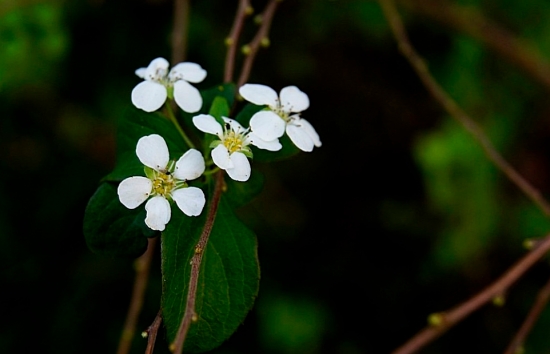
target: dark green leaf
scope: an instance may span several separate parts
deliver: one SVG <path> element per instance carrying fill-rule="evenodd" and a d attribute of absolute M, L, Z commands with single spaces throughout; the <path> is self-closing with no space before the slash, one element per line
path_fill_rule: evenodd
<path fill-rule="evenodd" d="M 258 291 L 259 281 L 259 267 L 257 257 L 257 247 L 255 235 L 240 222 L 234 215 L 224 196 L 221 201 L 207 247 L 204 253 L 197 293 L 196 306 L 198 321 L 192 324 L 184 346 L 185 352 L 202 352 L 210 350 L 218 346 L 232 334 L 242 322 L 252 306 Z M 162 236 L 162 252 L 163 294 L 162 309 L 169 342 L 173 341 L 180 325 L 185 309 L 190 272 L 190 261 L 204 224 L 206 215 L 206 209 L 200 218 L 191 218 L 176 212 Z"/>
<path fill-rule="evenodd" d="M 145 212 L 143 207 L 132 210 L 126 208 L 119 201 L 115 186 L 109 183 L 102 183 L 90 200 L 86 208 L 83 223 L 83 230 L 87 245 L 93 252 L 107 256 L 124 257 L 136 257 L 142 254 L 145 250 L 147 246 L 147 240 L 146 236 L 152 237 L 156 234 L 144 224 Z"/>
<path fill-rule="evenodd" d="M 244 182 L 235 181 L 227 176 L 226 180 L 227 192 L 226 191 L 225 196 L 232 207 L 237 208 L 251 202 L 261 191 L 263 187 L 265 178 L 264 175 L 254 168 L 248 181 Z"/>
<path fill-rule="evenodd" d="M 227 101 L 224 97 L 220 96 L 216 96 L 208 113 L 212 116 L 223 126 L 225 122 L 223 121 L 222 117 L 228 117 L 229 115 L 229 106 Z"/>

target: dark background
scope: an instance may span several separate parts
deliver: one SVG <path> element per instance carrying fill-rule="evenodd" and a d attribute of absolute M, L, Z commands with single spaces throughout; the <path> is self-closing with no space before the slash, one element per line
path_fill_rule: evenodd
<path fill-rule="evenodd" d="M 309 95 L 311 106 L 302 115 L 316 127 L 324 146 L 273 164 L 252 164 L 266 176 L 265 190 L 253 203 L 237 211 L 240 217 L 257 234 L 262 275 L 259 298 L 241 328 L 215 353 L 389 353 L 422 328 L 430 313 L 450 308 L 480 291 L 525 253 L 521 242 L 530 237 L 542 237 L 550 228 L 547 218 L 488 161 L 474 141 L 428 94 L 398 50 L 377 2 L 350 0 L 318 1 L 283 1 L 276 12 L 270 36 L 271 46 L 259 53 L 249 82 L 265 84 L 277 89 L 294 84 Z M 133 72 L 159 56 L 170 58 L 171 2 L 166 0 L 4 1 L 0 3 L 0 182 L 0 319 L 0 352 L 5 353 L 115 353 L 133 283 L 133 260 L 104 258 L 87 250 L 82 231 L 83 210 L 100 181 L 114 166 L 116 122 L 130 105 L 130 91 L 140 80 Z M 414 46 L 425 56 L 437 80 L 485 130 L 500 152 L 546 196 L 549 191 L 550 108 L 547 88 L 477 40 L 409 7 L 400 7 Z M 515 333 L 548 275 L 548 265 L 542 261 L 508 292 L 505 307 L 486 306 L 425 348 L 422 353 L 501 352 Z M 197 86 L 203 90 L 223 81 L 224 39 L 229 32 L 237 1 L 191 1 L 188 60 L 202 64 L 209 76 Z M 546 58 L 550 58 L 550 6 L 543 1 L 463 1 L 455 4 L 488 17 L 514 35 L 525 39 Z M 160 301 L 159 256 L 155 258 L 139 330 L 145 329 L 155 317 Z M 545 311 L 525 344 L 528 353 L 548 352 L 549 311 Z M 137 336 L 131 353 L 143 353 L 146 342 Z M 250 20 L 243 36 L 250 41 L 256 29 Z M 163 332 L 156 353 L 166 352 Z M 253 1 L 257 14 L 265 2 Z"/>

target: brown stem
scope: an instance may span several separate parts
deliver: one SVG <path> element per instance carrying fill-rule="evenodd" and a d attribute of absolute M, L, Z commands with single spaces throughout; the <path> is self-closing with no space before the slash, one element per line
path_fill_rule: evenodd
<path fill-rule="evenodd" d="M 228 47 L 225 63 L 224 80 L 225 83 L 230 83 L 233 79 L 233 73 L 234 69 L 236 52 L 238 44 L 238 39 L 242 31 L 243 26 L 245 18 L 251 13 L 251 8 L 249 0 L 240 0 L 238 8 L 230 34 L 226 40 L 226 44 Z"/>
<path fill-rule="evenodd" d="M 196 292 L 200 274 L 200 269 L 203 255 L 207 245 L 209 237 L 213 227 L 224 185 L 224 171 L 220 170 L 216 175 L 216 181 L 211 201 L 209 207 L 204 227 L 198 242 L 195 248 L 195 252 L 191 260 L 191 270 L 185 312 L 174 342 L 170 345 L 170 349 L 173 353 L 180 354 L 182 353 L 184 343 L 191 323 L 197 321 L 198 317 L 195 311 Z"/>
<path fill-rule="evenodd" d="M 148 340 L 148 342 L 146 348 L 145 354 L 151 354 L 153 353 L 157 335 L 158 331 L 159 328 L 162 321 L 162 314 L 160 309 L 153 322 L 148 328 L 146 331 L 144 331 L 142 335 L 147 336 Z"/>
<path fill-rule="evenodd" d="M 134 335 L 139 315 L 142 307 L 152 259 L 157 239 L 155 238 L 149 238 L 147 250 L 134 262 L 135 272 L 136 272 L 132 295 L 130 303 L 119 344 L 117 354 L 125 354 L 129 353 Z"/>
<path fill-rule="evenodd" d="M 247 47 L 249 49 L 245 52 L 246 56 L 244 61 L 239 79 L 237 83 L 237 87 L 240 87 L 248 80 L 256 55 L 263 40 L 267 39 L 273 17 L 278 4 L 282 0 L 270 0 L 261 16 L 261 24 L 256 35 Z"/>
<path fill-rule="evenodd" d="M 519 278 L 550 250 L 550 234 L 545 236 L 538 245 L 518 261 L 505 273 L 496 281 L 468 300 L 457 306 L 447 311 L 436 314 L 437 324 L 432 325 L 425 328 L 410 339 L 403 345 L 394 351 L 393 354 L 406 354 L 415 352 L 435 339 L 483 305 L 487 303 L 497 296 L 501 295 Z"/>
<path fill-rule="evenodd" d="M 189 0 L 174 0 L 174 12 L 172 36 L 172 65 L 176 65 L 176 64 L 184 61 L 186 56 L 188 27 L 190 6 L 189 5 Z"/>
<path fill-rule="evenodd" d="M 402 4 L 413 11 L 429 17 L 444 25 L 465 33 L 475 39 L 480 41 L 514 65 L 518 67 L 538 82 L 550 88 L 550 64 L 536 48 L 525 40 L 517 37 L 512 33 L 484 16 L 480 11 L 472 7 L 461 6 L 447 0 L 400 0 Z"/>
<path fill-rule="evenodd" d="M 515 184 L 522 190 L 525 195 L 529 198 L 548 216 L 550 216 L 550 206 L 546 200 L 542 197 L 539 191 L 532 186 L 498 153 L 479 125 L 466 114 L 432 77 L 423 58 L 419 56 L 415 49 L 411 45 L 399 15 L 392 0 L 379 0 L 381 6 L 396 39 L 400 50 L 414 69 L 426 88 L 431 94 L 445 109 L 451 116 L 464 126 L 467 131 L 476 139 L 483 149 L 488 158 Z"/>
<path fill-rule="evenodd" d="M 513 354 L 518 353 L 526 338 L 529 333 L 550 299 L 550 280 L 549 280 L 539 292 L 535 302 L 521 327 L 513 339 L 510 343 L 504 354 Z"/>

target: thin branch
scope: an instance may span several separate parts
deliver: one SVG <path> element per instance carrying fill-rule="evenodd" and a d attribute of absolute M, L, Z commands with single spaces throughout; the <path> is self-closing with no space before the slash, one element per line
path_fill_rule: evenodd
<path fill-rule="evenodd" d="M 241 87 L 248 79 L 257 53 L 260 47 L 268 38 L 268 34 L 274 14 L 278 4 L 282 0 L 270 0 L 261 16 L 261 24 L 256 35 L 250 43 L 243 48 L 247 48 L 243 52 L 247 55 L 244 61 L 239 79 L 237 83 L 237 87 Z"/>
<path fill-rule="evenodd" d="M 531 330 L 550 299 L 550 280 L 549 280 L 539 292 L 535 302 L 521 327 L 509 345 L 504 354 L 513 354 L 518 353 L 525 340 L 527 336 Z"/>
<path fill-rule="evenodd" d="M 488 158 L 515 184 L 522 190 L 525 195 L 529 198 L 544 212 L 546 216 L 550 216 L 550 206 L 547 201 L 543 198 L 539 191 L 532 186 L 499 154 L 477 123 L 469 117 L 441 87 L 434 79 L 431 75 L 423 58 L 419 56 L 410 43 L 399 15 L 392 0 L 379 0 L 383 10 L 398 43 L 398 47 L 414 69 L 426 88 L 432 95 L 445 109 L 449 114 L 465 127 L 466 130 L 476 139 L 483 149 Z"/>
<path fill-rule="evenodd" d="M 496 297 L 505 293 L 512 284 L 518 279 L 550 250 L 550 234 L 544 237 L 533 249 L 518 261 L 505 273 L 500 278 L 480 292 L 465 302 L 447 311 L 441 312 L 432 316 L 434 324 L 425 328 L 392 353 L 394 354 L 406 354 L 415 352 L 438 337 L 451 327 L 458 323 L 473 312 Z"/>
<path fill-rule="evenodd" d="M 452 2 L 443 0 L 401 0 L 400 3 L 415 12 L 431 18 L 444 25 L 465 33 L 475 39 L 480 41 L 514 65 L 518 67 L 534 79 L 550 89 L 550 64 L 533 44 L 516 36 L 512 33 L 484 16 L 482 12 L 471 6 L 462 6 Z"/>
<path fill-rule="evenodd" d="M 189 4 L 189 0 L 174 0 L 174 14 L 172 36 L 172 59 L 171 63 L 174 65 L 185 60 L 187 47 L 187 39 L 190 7 Z"/>
<path fill-rule="evenodd" d="M 135 272 L 136 272 L 132 295 L 130 303 L 119 344 L 117 354 L 125 354 L 129 353 L 134 335 L 138 319 L 142 306 L 149 275 L 151 265 L 151 261 L 153 256 L 157 238 L 149 238 L 147 250 L 134 262 Z"/>
<path fill-rule="evenodd" d="M 207 245 L 209 237 L 213 227 L 224 185 L 224 171 L 219 171 L 216 176 L 216 181 L 211 201 L 209 207 L 208 212 L 203 230 L 196 246 L 194 254 L 191 260 L 191 270 L 185 312 L 174 342 L 170 345 L 170 349 L 173 353 L 180 354 L 182 353 L 184 343 L 191 323 L 198 321 L 198 316 L 195 310 L 196 293 L 200 274 L 200 269 L 203 255 Z"/>
<path fill-rule="evenodd" d="M 229 35 L 226 40 L 226 44 L 228 48 L 225 61 L 224 82 L 227 83 L 231 82 L 233 79 L 233 74 L 235 63 L 235 59 L 238 42 L 243 27 L 244 21 L 247 16 L 252 13 L 252 8 L 250 4 L 249 0 L 240 0 L 236 16 L 235 17 L 233 25 Z"/>
<path fill-rule="evenodd" d="M 152 354 L 154 350 L 158 330 L 162 321 L 162 312 L 160 309 L 153 322 L 148 328 L 147 330 L 142 333 L 142 337 L 143 336 L 148 338 L 148 342 L 146 348 L 145 354 Z"/>

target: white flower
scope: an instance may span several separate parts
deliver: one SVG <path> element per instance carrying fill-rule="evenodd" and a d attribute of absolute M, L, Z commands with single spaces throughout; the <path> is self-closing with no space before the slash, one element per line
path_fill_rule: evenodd
<path fill-rule="evenodd" d="M 173 97 L 180 108 L 186 112 L 193 113 L 199 111 L 202 106 L 202 98 L 198 90 L 189 83 L 198 83 L 204 80 L 206 76 L 206 72 L 199 64 L 188 62 L 179 63 L 168 72 L 169 64 L 167 60 L 159 57 L 153 60 L 147 68 L 140 68 L 135 71 L 136 75 L 145 80 L 137 85 L 133 90 L 131 95 L 132 103 L 138 108 L 148 112 L 152 112 L 158 110 L 164 103 L 167 97 Z"/>
<path fill-rule="evenodd" d="M 247 157 L 252 157 L 252 153 L 248 145 L 251 144 L 263 149 L 274 151 L 280 150 L 282 146 L 277 139 L 270 141 L 265 141 L 252 132 L 244 128 L 236 121 L 230 118 L 222 117 L 225 123 L 224 127 L 211 115 L 203 114 L 193 117 L 193 123 L 201 131 L 218 136 L 219 140 L 215 140 L 210 147 L 214 147 L 211 153 L 213 161 L 218 167 L 225 170 L 231 178 L 237 181 L 246 181 L 250 178 L 251 167 Z"/>
<path fill-rule="evenodd" d="M 205 170 L 204 160 L 200 152 L 194 149 L 188 150 L 177 162 L 169 160 L 169 152 L 165 140 L 159 135 L 153 134 L 139 139 L 136 149 L 136 153 L 140 161 L 144 164 L 147 177 L 137 176 L 126 178 L 119 185 L 117 190 L 120 202 L 129 209 L 135 209 L 148 199 L 145 208 L 147 213 L 145 221 L 148 227 L 154 230 L 163 231 L 171 216 L 171 209 L 169 200 L 174 200 L 179 208 L 188 216 L 196 216 L 200 214 L 205 204 L 205 196 L 201 189 L 194 187 L 188 187 L 186 181 L 198 178 Z"/>
<path fill-rule="evenodd" d="M 300 117 L 299 113 L 305 110 L 309 107 L 309 97 L 295 86 L 288 86 L 282 89 L 279 96 L 273 89 L 267 86 L 258 84 L 246 84 L 239 88 L 240 95 L 245 99 L 250 102 L 257 105 L 267 105 L 270 110 L 263 110 L 254 114 L 250 120 L 250 126 L 252 131 L 265 141 L 269 141 L 281 137 L 285 131 L 295 145 L 302 150 L 308 152 L 312 151 L 314 146 L 318 147 L 322 146 L 319 136 L 311 124 L 307 121 Z"/>

